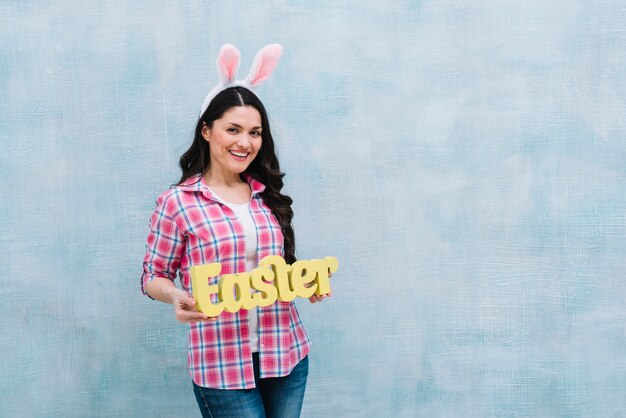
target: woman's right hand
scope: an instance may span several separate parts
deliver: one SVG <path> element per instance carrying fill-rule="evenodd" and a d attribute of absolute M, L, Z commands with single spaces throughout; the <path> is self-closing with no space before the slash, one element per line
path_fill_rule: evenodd
<path fill-rule="evenodd" d="M 176 318 L 179 322 L 184 323 L 201 322 L 199 321 L 211 322 L 216 321 L 218 317 L 211 317 L 201 312 L 197 311 L 195 307 L 196 303 L 195 299 L 189 296 L 186 291 L 179 289 L 173 289 L 171 296 Z"/>

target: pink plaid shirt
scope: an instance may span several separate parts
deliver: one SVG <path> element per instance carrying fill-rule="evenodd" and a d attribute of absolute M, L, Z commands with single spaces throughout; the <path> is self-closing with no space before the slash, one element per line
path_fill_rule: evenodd
<path fill-rule="evenodd" d="M 205 181 L 197 176 L 189 179 L 182 185 L 176 186 L 160 195 L 157 200 L 157 206 L 151 218 L 141 281 L 142 290 L 145 295 L 145 285 L 156 277 L 163 277 L 174 281 L 178 269 L 182 287 L 191 294 L 190 266 L 218 262 L 222 264 L 222 275 L 245 271 L 245 242 L 243 228 L 230 208 L 220 203 L 207 187 Z M 246 389 L 255 387 L 248 324 L 248 313 L 244 308 L 236 313 L 223 312 L 214 323 L 195 322 L 189 325 L 188 337 L 189 345 L 188 362 L 192 379 L 199 386 L 222 389 Z M 259 316 L 259 358 L 261 378 L 286 376 L 310 351 L 310 341 L 305 331 L 294 302 L 277 302 L 271 306 L 258 308 Z M 269 255 L 284 255 L 283 235 L 279 224 L 260 194 L 266 187 L 255 179 L 248 177 L 252 192 L 250 210 L 257 229 L 257 245 L 258 261 Z"/>

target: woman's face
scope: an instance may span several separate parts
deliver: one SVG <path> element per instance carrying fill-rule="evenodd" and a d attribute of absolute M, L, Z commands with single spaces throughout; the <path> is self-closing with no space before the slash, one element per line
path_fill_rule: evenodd
<path fill-rule="evenodd" d="M 257 155 L 262 143 L 262 127 L 260 114 L 253 106 L 236 106 L 225 112 L 221 118 L 214 121 L 211 128 L 204 126 L 202 132 L 204 139 L 209 142 L 210 146 L 211 169 L 218 169 L 237 174 L 243 173 Z"/>

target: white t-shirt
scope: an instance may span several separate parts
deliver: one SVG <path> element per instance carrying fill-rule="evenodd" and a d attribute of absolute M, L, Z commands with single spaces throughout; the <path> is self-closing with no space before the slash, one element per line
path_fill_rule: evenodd
<path fill-rule="evenodd" d="M 245 239 L 246 261 L 246 271 L 248 272 L 257 267 L 257 236 L 256 227 L 250 212 L 250 203 L 238 204 L 228 202 L 219 197 L 213 190 L 209 188 L 214 196 L 216 196 L 220 202 L 229 207 L 235 214 L 244 229 Z M 258 352 L 258 311 L 256 307 L 248 311 L 249 332 L 252 352 Z"/>

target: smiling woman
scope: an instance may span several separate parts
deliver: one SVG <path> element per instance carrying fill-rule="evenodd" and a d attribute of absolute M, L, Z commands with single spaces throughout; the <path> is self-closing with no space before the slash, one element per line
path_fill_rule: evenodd
<path fill-rule="evenodd" d="M 300 414 L 308 372 L 309 341 L 292 298 L 283 298 L 271 304 L 251 304 L 244 309 L 230 308 L 211 317 L 197 309 L 191 272 L 200 266 L 218 262 L 225 280 L 254 270 L 262 260 L 284 257 L 284 262 L 296 266 L 292 199 L 281 193 L 283 182 L 265 107 L 251 89 L 270 76 L 283 49 L 275 44 L 262 49 L 255 59 L 251 73 L 244 81 L 235 80 L 240 55 L 234 47 L 225 45 L 218 56 L 218 71 L 221 82 L 208 94 L 196 127 L 192 145 L 180 158 L 182 173 L 179 183 L 158 197 L 156 209 L 152 215 L 141 283 L 144 293 L 153 298 L 174 305 L 176 319 L 189 325 L 189 366 L 197 401 L 203 416 L 217 417 L 232 416 L 296 417 Z M 206 277 L 205 283 L 194 282 L 196 287 L 210 289 L 219 283 L 220 277 Z M 309 297 L 312 304 L 330 296 L 330 288 Z M 174 280 L 179 271 L 182 289 L 175 287 Z"/>

